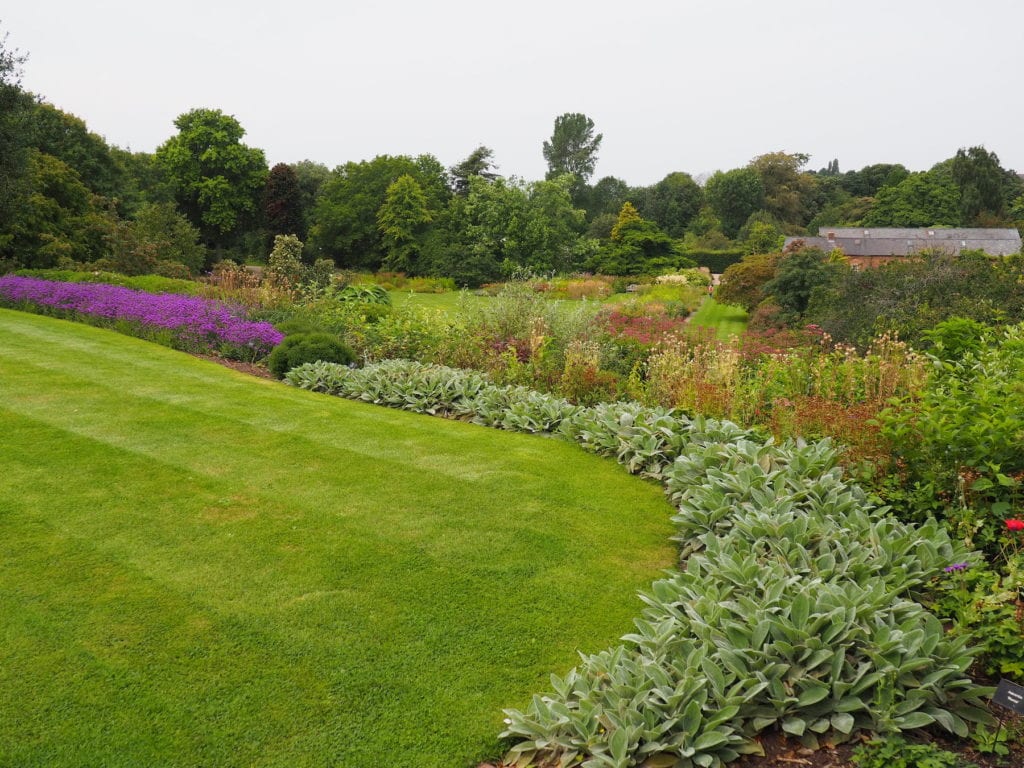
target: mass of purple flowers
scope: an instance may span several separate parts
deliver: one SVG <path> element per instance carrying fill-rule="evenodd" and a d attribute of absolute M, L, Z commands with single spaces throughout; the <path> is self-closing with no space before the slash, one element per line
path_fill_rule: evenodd
<path fill-rule="evenodd" d="M 283 335 L 269 323 L 249 321 L 243 307 L 233 307 L 218 301 L 197 297 L 172 294 L 154 294 L 122 287 L 103 284 L 58 282 L 12 275 L 0 277 L 0 301 L 12 305 L 31 305 L 53 311 L 65 317 L 79 317 L 111 321 L 126 321 L 144 330 L 166 330 L 171 332 L 176 346 L 193 351 L 229 351 L 234 356 L 257 358 L 265 355 L 282 340 Z"/>

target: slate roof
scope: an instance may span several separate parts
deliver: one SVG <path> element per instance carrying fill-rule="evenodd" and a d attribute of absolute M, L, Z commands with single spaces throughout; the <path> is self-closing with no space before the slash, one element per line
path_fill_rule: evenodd
<path fill-rule="evenodd" d="M 1019 232 L 1013 228 L 1000 229 L 966 228 L 941 229 L 937 228 L 871 228 L 821 227 L 818 237 L 787 237 L 785 246 L 796 240 L 804 240 L 807 245 L 829 251 L 838 247 L 849 257 L 866 256 L 905 256 L 914 254 L 926 249 L 944 250 L 951 253 L 958 253 L 962 250 L 981 250 L 991 255 L 1007 255 L 1019 252 L 1022 244 Z"/>

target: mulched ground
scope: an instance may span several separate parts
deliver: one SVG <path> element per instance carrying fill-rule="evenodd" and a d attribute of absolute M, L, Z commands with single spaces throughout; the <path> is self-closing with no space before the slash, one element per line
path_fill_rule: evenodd
<path fill-rule="evenodd" d="M 730 764 L 728 768 L 856 768 L 849 758 L 860 742 L 831 746 L 824 746 L 817 750 L 809 750 L 777 733 L 770 733 L 762 736 L 760 740 L 765 752 L 765 756 L 745 756 Z M 1010 745 L 1011 754 L 1003 757 L 978 754 L 969 742 L 953 741 L 938 733 L 931 733 L 925 730 L 907 734 L 907 742 L 934 742 L 941 748 L 960 755 L 963 760 L 983 768 L 1024 768 L 1024 744 L 1020 740 Z M 1003 724 L 1018 734 L 1024 728 L 1024 718 L 1008 717 Z M 505 764 L 484 763 L 477 768 L 512 768 Z M 997 717 L 1004 713 L 994 712 Z"/>
<path fill-rule="evenodd" d="M 212 355 L 194 354 L 195 357 L 221 365 L 243 373 L 265 379 L 273 379 L 273 376 L 266 367 L 254 364 L 232 360 Z"/>
<path fill-rule="evenodd" d="M 849 759 L 857 743 L 823 747 L 818 750 L 809 750 L 777 733 L 763 735 L 761 742 L 765 752 L 764 756 L 745 756 L 731 764 L 730 768 L 855 768 Z M 1009 745 L 1012 754 L 1005 756 L 982 755 L 975 750 L 972 743 L 949 739 L 943 733 L 924 730 L 909 735 L 908 741 L 915 737 L 922 741 L 933 741 L 942 748 L 961 755 L 963 759 L 982 768 L 1024 768 L 1024 739 L 1019 738 Z M 199 358 L 213 362 L 243 373 L 265 379 L 274 379 L 273 375 L 263 366 L 226 359 L 210 355 L 194 355 Z M 1003 710 L 993 709 L 993 715 L 1004 718 L 1004 727 L 1017 734 L 1024 734 L 1024 718 L 1010 716 Z M 503 766 L 486 763 L 478 768 L 501 768 Z"/>

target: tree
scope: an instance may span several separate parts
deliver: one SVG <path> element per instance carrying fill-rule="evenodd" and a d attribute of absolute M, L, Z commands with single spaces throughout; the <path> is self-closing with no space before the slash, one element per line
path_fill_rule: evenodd
<path fill-rule="evenodd" d="M 15 210 L 23 197 L 27 171 L 29 139 L 25 117 L 32 105 L 31 97 L 22 90 L 20 84 L 21 66 L 26 58 L 17 51 L 7 48 L 7 36 L 5 32 L 0 38 L 0 228 L 0 255 L 4 250 L 4 245 L 12 238 L 8 227 L 15 215 Z"/>
<path fill-rule="evenodd" d="M 377 221 L 378 212 L 385 201 L 388 189 L 400 176 L 409 175 L 417 182 L 425 195 L 427 208 L 432 216 L 446 207 L 451 194 L 443 166 L 431 154 L 415 157 L 381 155 L 370 161 L 350 162 L 335 169 L 320 190 L 314 209 L 308 243 L 316 256 L 331 259 L 344 268 L 377 270 L 387 257 L 388 249 Z"/>
<path fill-rule="evenodd" d="M 126 170 L 103 138 L 89 131 L 84 121 L 45 102 L 35 102 L 27 117 L 33 145 L 36 149 L 59 159 L 77 172 L 82 182 L 92 191 L 112 200 L 117 200 L 123 195 L 127 179 Z"/>
<path fill-rule="evenodd" d="M 642 215 L 651 219 L 670 237 L 681 238 L 692 220 L 698 213 L 704 200 L 704 192 L 688 173 L 673 172 L 651 187 L 641 208 Z"/>
<path fill-rule="evenodd" d="M 308 233 L 312 225 L 314 208 L 324 184 L 330 179 L 331 173 L 326 165 L 309 160 L 303 160 L 291 165 L 295 173 L 301 196 L 301 209 L 303 213 L 303 231 Z"/>
<path fill-rule="evenodd" d="M 299 184 L 298 176 L 292 167 L 280 162 L 270 170 L 263 194 L 263 206 L 264 220 L 270 237 L 283 234 L 292 234 L 303 240 L 306 235 L 305 219 L 303 213 L 303 194 Z"/>
<path fill-rule="evenodd" d="M 199 241 L 199 230 L 177 211 L 173 203 L 150 203 L 141 207 L 136 214 L 134 220 L 117 222 L 109 239 L 111 261 L 114 270 L 128 274 L 146 274 L 164 266 L 179 265 L 190 274 L 199 274 L 206 261 L 206 249 Z"/>
<path fill-rule="evenodd" d="M 465 200 L 463 241 L 474 262 L 481 265 L 488 260 L 501 265 L 507 273 L 518 266 L 535 272 L 564 271 L 574 267 L 584 212 L 573 207 L 570 195 L 571 177 L 564 176 L 528 184 L 500 179 L 489 183 L 480 176 L 470 179 L 470 191 Z"/>
<path fill-rule="evenodd" d="M 12 219 L 5 222 L 3 252 L 21 266 L 37 268 L 55 267 L 63 259 L 87 263 L 101 257 L 106 250 L 105 236 L 109 229 L 109 217 L 102 208 L 102 201 L 83 184 L 76 171 L 59 159 L 34 149 L 29 149 L 23 192 L 16 202 Z"/>
<path fill-rule="evenodd" d="M 959 201 L 959 192 L 948 169 L 936 167 L 929 171 L 911 174 L 895 186 L 880 189 L 875 199 L 875 203 L 863 218 L 863 225 L 869 227 L 905 227 L 958 226 L 961 220 Z"/>
<path fill-rule="evenodd" d="M 546 178 L 550 179 L 566 173 L 571 174 L 575 177 L 573 192 L 574 201 L 584 188 L 594 171 L 597 160 L 597 154 L 603 135 L 594 133 L 594 121 L 581 113 L 565 113 L 555 119 L 553 133 L 551 139 L 543 143 L 543 155 L 549 166 Z"/>
<path fill-rule="evenodd" d="M 616 216 L 623 203 L 630 197 L 630 187 L 624 180 L 610 176 L 606 176 L 597 181 L 594 185 L 584 188 L 580 194 L 581 202 L 587 213 L 587 221 L 592 222 L 598 217 L 608 214 Z"/>
<path fill-rule="evenodd" d="M 1000 165 L 999 158 L 979 145 L 968 149 L 958 150 L 950 165 L 953 179 L 959 189 L 960 197 L 960 210 L 963 221 L 973 223 L 983 214 L 996 218 L 1002 218 L 1006 212 L 1006 200 L 1004 187 L 1005 171 Z"/>
<path fill-rule="evenodd" d="M 524 234 L 524 257 L 521 264 L 535 272 L 549 271 L 566 272 L 579 266 L 576 262 L 577 247 L 585 218 L 585 211 L 574 207 L 571 192 L 575 180 L 567 174 L 556 178 L 531 183 L 527 187 L 527 213 L 528 219 Z"/>
<path fill-rule="evenodd" d="M 259 200 L 265 186 L 268 172 L 263 150 L 248 147 L 240 141 L 246 132 L 236 119 L 215 109 L 195 109 L 179 116 L 174 122 L 179 132 L 156 150 L 156 158 L 173 186 L 177 203 L 191 223 L 201 231 L 204 242 L 215 247 L 231 246 L 259 213 Z"/>
<path fill-rule="evenodd" d="M 450 169 L 450 173 L 452 181 L 452 188 L 455 194 L 465 196 L 469 190 L 469 181 L 472 177 L 477 176 L 493 181 L 498 176 L 494 171 L 496 167 L 493 162 L 494 152 L 491 148 L 481 145 L 474 150 L 468 157 Z"/>
<path fill-rule="evenodd" d="M 763 286 L 763 292 L 779 306 L 786 321 L 792 323 L 802 318 L 806 312 L 813 292 L 816 288 L 827 285 L 835 280 L 839 266 L 830 262 L 827 255 L 818 248 L 800 248 L 790 252 L 785 253 L 778 264 L 775 276 Z"/>
<path fill-rule="evenodd" d="M 779 251 L 784 243 L 784 236 L 772 222 L 764 220 L 755 220 L 748 225 L 745 237 L 743 237 L 744 247 L 747 253 L 769 253 Z"/>
<path fill-rule="evenodd" d="M 616 223 L 611 230 L 611 239 L 614 241 L 621 241 L 624 228 L 628 228 L 632 224 L 636 224 L 642 221 L 643 218 L 633 204 L 627 201 L 622 206 L 619 212 Z"/>
<path fill-rule="evenodd" d="M 175 203 L 174 189 L 167 177 L 164 168 L 157 162 L 153 153 L 133 152 L 116 147 L 110 147 L 116 162 L 124 171 L 123 185 L 118 194 L 118 210 L 124 216 L 133 217 L 141 207 L 147 204 Z"/>
<path fill-rule="evenodd" d="M 659 229 L 655 222 L 642 218 L 632 203 L 626 202 L 622 207 L 615 225 L 611 232 L 611 239 L 592 257 L 588 266 L 595 271 L 616 275 L 634 275 L 655 274 L 661 271 L 696 266 L 694 262 L 681 254 L 675 241 Z"/>
<path fill-rule="evenodd" d="M 780 221 L 801 227 L 807 223 L 813 214 L 812 210 L 816 185 L 816 181 L 813 175 L 801 171 L 809 159 L 806 154 L 796 153 L 774 152 L 758 156 L 748 166 L 759 174 L 764 188 L 764 209 Z"/>
<path fill-rule="evenodd" d="M 410 273 L 417 273 L 417 255 L 420 248 L 420 239 L 426 226 L 433 220 L 423 189 L 411 175 L 403 174 L 387 188 L 384 202 L 377 213 L 377 222 L 387 248 L 383 266 L 389 270 Z"/>
<path fill-rule="evenodd" d="M 895 186 L 909 175 L 909 171 L 900 164 L 876 164 L 867 166 L 857 171 L 849 171 L 839 177 L 841 187 L 850 194 L 856 197 L 874 197 L 881 188 L 889 186 Z"/>
<path fill-rule="evenodd" d="M 730 237 L 735 237 L 739 229 L 751 214 L 763 207 L 765 190 L 760 176 L 757 171 L 751 168 L 742 168 L 724 172 L 718 171 L 709 178 L 705 187 L 705 196 L 714 213 L 721 221 L 724 233 Z"/>
<path fill-rule="evenodd" d="M 449 277 L 459 286 L 474 287 L 501 279 L 501 265 L 493 252 L 486 248 L 477 248 L 472 240 L 470 231 L 472 226 L 468 209 L 474 185 L 491 186 L 481 177 L 471 177 L 469 194 L 465 197 L 454 195 L 446 207 L 438 213 L 424 237 L 423 251 L 420 255 L 420 266 L 424 274 Z"/>
<path fill-rule="evenodd" d="M 739 306 L 751 313 L 766 297 L 765 287 L 776 275 L 779 261 L 782 257 L 781 252 L 749 255 L 741 261 L 725 269 L 714 297 L 720 302 Z"/>

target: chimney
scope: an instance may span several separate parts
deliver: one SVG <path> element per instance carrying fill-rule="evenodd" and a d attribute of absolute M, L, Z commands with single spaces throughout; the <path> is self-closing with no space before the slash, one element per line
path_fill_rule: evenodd
<path fill-rule="evenodd" d="M 834 243 L 835 241 L 835 232 L 830 230 L 827 234 L 827 238 L 830 243 Z"/>

